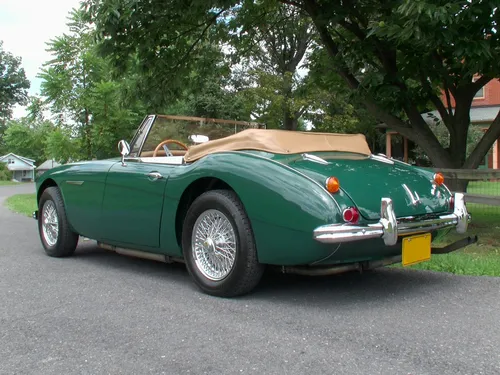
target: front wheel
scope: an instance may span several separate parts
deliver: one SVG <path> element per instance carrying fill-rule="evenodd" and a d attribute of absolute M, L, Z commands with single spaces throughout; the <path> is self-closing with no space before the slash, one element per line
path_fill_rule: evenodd
<path fill-rule="evenodd" d="M 242 204 L 234 192 L 226 190 L 213 190 L 205 193 L 198 197 L 189 208 L 184 223 L 182 235 L 182 242 L 185 261 L 188 270 L 198 287 L 208 294 L 223 297 L 231 297 L 248 293 L 257 285 L 261 278 L 265 267 L 258 262 L 256 248 L 250 223 Z"/>
<path fill-rule="evenodd" d="M 54 257 L 65 257 L 73 254 L 78 243 L 79 235 L 71 231 L 66 215 L 63 199 L 58 187 L 49 187 L 43 191 L 40 198 L 39 205 L 39 209 L 38 228 L 41 241 L 47 255 Z"/>

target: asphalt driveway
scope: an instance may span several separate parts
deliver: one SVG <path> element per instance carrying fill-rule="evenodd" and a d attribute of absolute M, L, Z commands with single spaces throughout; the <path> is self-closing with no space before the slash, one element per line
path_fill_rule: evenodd
<path fill-rule="evenodd" d="M 500 374 L 500 278 L 453 276 L 439 273 L 384 269 L 361 275 L 356 274 L 322 278 L 267 275 L 256 292 L 243 298 L 228 300 L 203 295 L 193 286 L 183 265 L 169 265 L 117 255 L 97 248 L 92 241 L 81 242 L 74 257 L 66 259 L 49 258 L 43 253 L 34 220 L 8 211 L 3 205 L 3 199 L 10 194 L 34 192 L 33 185 L 0 188 L 0 374 L 332 374 Z"/>

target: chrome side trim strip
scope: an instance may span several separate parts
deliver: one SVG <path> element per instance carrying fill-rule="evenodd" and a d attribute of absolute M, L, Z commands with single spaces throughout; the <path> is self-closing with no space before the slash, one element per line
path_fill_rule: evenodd
<path fill-rule="evenodd" d="M 328 165 L 329 163 L 325 160 L 324 159 L 312 154 L 307 153 L 303 153 L 302 156 L 303 159 L 306 160 L 319 163 L 324 165 Z"/>
<path fill-rule="evenodd" d="M 84 181 L 77 181 L 69 180 L 65 182 L 68 184 L 73 185 L 83 185 Z"/>

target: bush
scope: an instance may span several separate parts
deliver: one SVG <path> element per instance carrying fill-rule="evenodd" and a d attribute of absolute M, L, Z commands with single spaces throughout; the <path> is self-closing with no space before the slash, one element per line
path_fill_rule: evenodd
<path fill-rule="evenodd" d="M 10 181 L 12 178 L 12 173 L 9 169 L 8 171 L 7 165 L 4 162 L 0 162 L 0 181 Z"/>
<path fill-rule="evenodd" d="M 449 148 L 450 136 L 449 132 L 442 121 L 437 118 L 437 117 L 429 115 L 429 117 L 434 118 L 434 122 L 429 125 L 429 126 L 432 131 L 436 136 L 443 147 L 447 149 Z M 480 126 L 470 124 L 469 128 L 468 133 L 466 153 L 466 157 L 469 157 L 475 147 L 482 138 L 484 134 Z M 429 158 L 420 146 L 416 146 L 414 150 L 416 158 L 420 160 L 423 166 L 427 166 L 432 167 L 433 165 Z"/>

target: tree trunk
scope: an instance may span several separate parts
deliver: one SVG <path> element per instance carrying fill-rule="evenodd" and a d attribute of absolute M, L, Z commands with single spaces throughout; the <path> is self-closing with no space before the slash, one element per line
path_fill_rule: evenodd
<path fill-rule="evenodd" d="M 450 135 L 450 149 L 445 149 L 422 118 L 417 105 L 409 99 L 404 107 L 408 120 L 397 117 L 377 103 L 376 99 L 365 94 L 363 97 L 365 105 L 370 113 L 390 128 L 418 144 L 425 152 L 436 168 L 464 169 L 476 169 L 479 165 L 494 143 L 500 136 L 500 111 L 499 113 L 469 157 L 467 157 L 467 141 L 470 124 L 470 109 L 475 92 L 493 78 L 485 76 L 474 82 L 464 83 L 457 83 L 451 92 L 456 102 L 455 113 L 448 113 L 440 98 L 434 95 L 435 105 L 440 112 Z M 315 0 L 303 0 L 304 10 L 311 18 L 318 32 L 321 41 L 332 62 L 332 66 L 352 90 L 360 88 L 360 83 L 354 74 L 344 62 L 339 44 L 332 36 L 330 15 L 325 16 L 326 3 Z M 380 44 L 381 48 L 380 53 L 383 58 L 382 64 L 388 76 L 398 76 L 398 70 L 394 58 L 396 50 Z M 366 36 L 360 28 L 356 28 L 356 22 L 351 23 L 343 21 L 339 19 L 335 21 L 364 41 Z M 445 184 L 453 191 L 465 191 L 469 181 L 448 179 Z M 408 93 L 407 86 L 403 84 L 398 86 Z M 422 81 L 424 86 L 430 88 L 424 76 Z"/>
<path fill-rule="evenodd" d="M 451 178 L 445 178 L 445 184 L 451 192 L 466 192 L 467 190 L 468 185 L 469 181 L 467 180 Z"/>
<path fill-rule="evenodd" d="M 284 112 L 284 129 L 287 130 L 293 130 L 293 131 L 297 130 L 298 124 L 298 119 L 293 116 L 288 109 L 285 109 Z"/>
<path fill-rule="evenodd" d="M 472 96 L 462 90 L 457 90 L 456 101 L 455 114 L 448 120 L 452 122 L 449 127 L 450 131 L 450 145 L 449 150 L 454 169 L 455 168 L 462 168 L 466 162 L 467 156 L 467 145 L 468 131 L 470 124 L 470 110 L 472 103 Z"/>
<path fill-rule="evenodd" d="M 85 134 L 87 150 L 87 159 L 90 160 L 92 159 L 92 150 L 91 133 L 89 117 L 89 111 L 86 107 L 85 110 Z"/>

